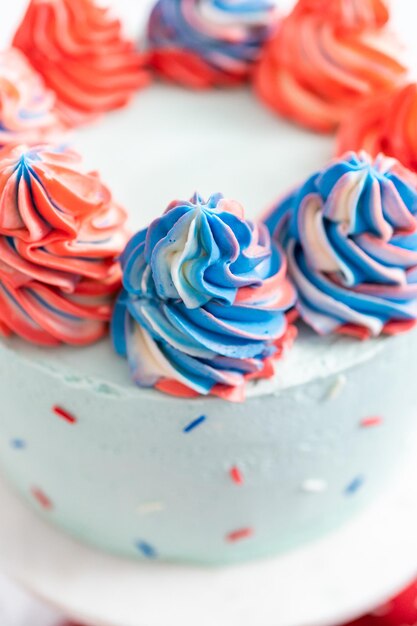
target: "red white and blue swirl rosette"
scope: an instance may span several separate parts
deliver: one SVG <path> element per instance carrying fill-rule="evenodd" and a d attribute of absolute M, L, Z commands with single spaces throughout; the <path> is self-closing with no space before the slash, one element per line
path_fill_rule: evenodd
<path fill-rule="evenodd" d="M 152 11 L 148 27 L 148 38 L 151 51 L 151 64 L 160 74 L 173 81 L 195 88 L 205 88 L 213 86 L 230 86 L 247 80 L 255 63 L 259 58 L 263 45 L 270 34 L 277 17 L 275 3 L 271 0 L 159 0 Z"/>
<path fill-rule="evenodd" d="M 185 396 L 213 393 L 231 399 L 243 399 L 246 380 L 273 375 L 273 364 L 294 336 L 289 328 L 286 313 L 295 303 L 295 292 L 286 277 L 286 260 L 278 245 L 273 243 L 265 226 L 245 221 L 241 205 L 215 194 L 206 202 L 196 194 L 190 202 L 174 202 L 163 216 L 132 238 L 121 258 L 124 289 L 117 302 L 112 325 L 113 341 L 117 352 L 128 359 L 133 378 L 138 385 Z"/>
<path fill-rule="evenodd" d="M 364 152 L 357 154 L 352 152 L 345 155 L 311 177 L 302 185 L 278 203 L 266 218 L 266 223 L 274 238 L 282 243 L 288 257 L 289 273 L 298 292 L 297 307 L 303 319 L 320 334 L 338 332 L 355 334 L 361 337 L 376 336 L 382 333 L 395 333 L 415 325 L 417 314 L 417 178 L 396 161 L 381 155 L 373 159 Z"/>

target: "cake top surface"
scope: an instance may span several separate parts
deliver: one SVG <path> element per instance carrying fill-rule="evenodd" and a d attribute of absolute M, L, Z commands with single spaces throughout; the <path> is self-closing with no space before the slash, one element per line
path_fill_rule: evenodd
<path fill-rule="evenodd" d="M 259 106 L 248 91 L 196 94 L 168 86 L 155 85 L 152 90 L 141 92 L 130 107 L 76 133 L 71 143 L 83 153 L 87 166 L 98 168 L 111 187 L 115 197 L 127 208 L 130 230 L 135 231 L 148 225 L 175 196 L 186 198 L 195 190 L 189 188 L 192 180 L 201 193 L 207 196 L 215 189 L 221 189 L 229 197 L 236 197 L 244 203 L 246 215 L 252 219 L 273 204 L 277 197 L 285 193 L 331 157 L 333 143 L 331 138 L 314 135 L 278 119 Z M 256 381 L 248 385 L 248 397 L 273 393 L 314 380 L 335 375 L 372 357 L 388 343 L 402 338 L 385 338 L 363 342 L 339 336 L 321 337 L 302 326 L 297 340 L 285 359 L 278 364 L 276 376 L 269 380 Z M 171 399 L 157 391 L 137 388 L 130 378 L 126 361 L 115 355 L 109 339 L 81 349 L 62 346 L 52 350 L 39 348 L 14 338 L 2 343 L 1 349 L 13 349 L 21 359 L 29 359 L 35 367 L 45 368 L 67 378 L 69 384 L 90 386 L 99 390 L 101 385 L 117 394 L 152 394 L 165 403 Z M 105 148 L 109 145 L 123 145 L 123 159 L 116 159 L 113 152 Z M 130 141 L 133 127 L 138 141 Z"/>
<path fill-rule="evenodd" d="M 259 218 L 281 195 L 285 194 L 331 158 L 334 146 L 332 138 L 307 132 L 275 116 L 260 106 L 249 89 L 225 90 L 201 93 L 192 92 L 170 85 L 154 84 L 151 89 L 140 92 L 130 106 L 122 111 L 113 113 L 95 124 L 78 130 L 71 137 L 71 145 L 83 155 L 86 165 L 99 171 L 119 202 L 127 211 L 130 230 L 134 232 L 149 225 L 151 221 L 158 217 L 173 199 L 187 199 L 197 190 L 205 199 L 215 192 L 221 192 L 226 197 L 238 200 L 245 207 L 245 215 L 250 219 Z M 119 158 L 109 146 L 122 147 L 123 155 Z"/>

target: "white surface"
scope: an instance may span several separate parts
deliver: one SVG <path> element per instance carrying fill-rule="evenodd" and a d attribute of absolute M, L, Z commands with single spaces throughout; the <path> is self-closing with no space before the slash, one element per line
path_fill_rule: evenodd
<path fill-rule="evenodd" d="M 5 577 L 0 575 L 0 622 L 1 626 L 70 626 L 68 623 L 64 624 L 64 620 L 58 612 L 39 601 L 33 598 L 27 593 L 19 588 Z"/>
<path fill-rule="evenodd" d="M 370 510 L 341 531 L 314 545 L 285 557 L 232 568 L 216 569 L 154 564 L 141 565 L 94 551 L 70 539 L 34 515 L 0 482 L 0 567 L 23 585 L 70 616 L 96 626 L 332 626 L 371 610 L 401 589 L 417 572 L 417 492 L 415 488 L 416 464 L 416 459 L 404 473 L 400 488 L 387 495 Z"/>

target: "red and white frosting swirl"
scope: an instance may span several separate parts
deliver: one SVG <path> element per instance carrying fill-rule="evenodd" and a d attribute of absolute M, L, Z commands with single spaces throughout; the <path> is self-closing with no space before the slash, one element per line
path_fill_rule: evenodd
<path fill-rule="evenodd" d="M 124 211 L 114 203 L 110 192 L 103 184 L 96 173 L 83 173 L 77 153 L 48 146 L 38 146 L 31 149 L 20 146 L 3 152 L 0 161 L 0 329 L 5 335 L 14 333 L 31 342 L 44 345 L 55 345 L 62 342 L 77 345 L 88 344 L 98 339 L 106 332 L 111 313 L 113 296 L 120 286 L 120 270 L 115 260 L 126 242 Z"/>
<path fill-rule="evenodd" d="M 0 53 L 0 147 L 8 145 L 21 143 L 32 144 L 50 140 L 63 130 L 56 111 L 56 101 L 54 93 L 46 88 L 41 77 L 30 65 L 26 58 L 19 50 L 13 48 Z"/>
<path fill-rule="evenodd" d="M 364 149 L 374 156 L 381 152 L 398 160 L 406 167 L 417 172 L 417 83 L 410 83 L 384 98 L 372 98 L 367 100 L 350 115 L 339 129 L 337 152 L 341 154 L 350 149 L 355 150 Z"/>
<path fill-rule="evenodd" d="M 303 125 L 322 132 L 329 132 L 335 129 L 355 105 L 365 97 L 391 91 L 405 79 L 406 69 L 400 59 L 400 47 L 390 32 L 385 28 L 389 15 L 386 4 L 381 0 L 337 0 L 333 3 L 326 0 L 299 0 L 292 13 L 283 20 L 280 28 L 266 47 L 256 74 L 256 90 L 261 99 L 277 112 Z"/>
<path fill-rule="evenodd" d="M 329 0 L 304 0 L 303 6 L 310 9 L 315 12 L 320 11 L 325 12 L 328 20 L 333 22 L 337 26 L 346 29 L 358 30 L 383 27 L 388 22 L 389 18 L 388 0 Z"/>
<path fill-rule="evenodd" d="M 138 89 L 148 83 L 148 76 L 144 69 L 144 56 L 138 53 L 133 42 L 124 38 L 121 31 L 121 22 L 110 15 L 108 9 L 97 6 L 93 0 L 31 0 L 27 12 L 14 37 L 14 45 L 22 50 L 43 77 L 48 86 L 55 91 L 66 121 L 71 125 L 81 123 L 98 114 L 124 106 Z"/>

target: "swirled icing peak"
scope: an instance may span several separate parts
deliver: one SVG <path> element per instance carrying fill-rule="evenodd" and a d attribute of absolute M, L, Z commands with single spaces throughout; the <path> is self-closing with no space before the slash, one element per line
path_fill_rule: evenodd
<path fill-rule="evenodd" d="M 0 159 L 0 330 L 5 335 L 14 333 L 31 342 L 44 345 L 56 345 L 62 342 L 81 346 L 99 339 L 106 331 L 114 296 L 120 285 L 120 270 L 115 259 L 125 245 L 126 237 L 124 230 L 125 214 L 114 202 L 110 192 L 103 184 L 96 173 L 83 173 L 78 155 L 67 150 L 49 146 L 18 147 L 2 152 Z"/>
<path fill-rule="evenodd" d="M 288 256 L 289 273 L 298 291 L 298 309 L 304 320 L 320 334 L 327 334 L 333 331 L 353 334 L 362 338 L 405 330 L 414 325 L 417 317 L 417 178 L 396 161 L 380 155 L 374 160 L 364 152 L 357 154 L 352 152 L 345 155 L 314 175 L 281 202 L 269 215 L 266 222 L 274 237 L 281 241 Z"/>
<path fill-rule="evenodd" d="M 389 17 L 388 0 L 330 0 L 301 0 L 298 4 L 304 8 L 315 12 L 320 11 L 325 12 L 328 20 L 332 22 L 337 26 L 343 29 L 349 29 L 378 28 L 387 24 Z"/>
<path fill-rule="evenodd" d="M 340 154 L 348 150 L 358 150 L 363 149 L 373 155 L 382 152 L 397 159 L 406 167 L 417 172 L 417 83 L 410 83 L 383 98 L 370 98 L 353 111 L 341 126 L 338 135 L 338 153 Z"/>
<path fill-rule="evenodd" d="M 123 37 L 120 22 L 109 14 L 109 10 L 96 4 L 95 0 L 31 0 L 27 11 L 14 37 L 14 45 L 22 50 L 28 57 L 33 65 L 43 77 L 47 85 L 56 92 L 64 120 L 71 125 L 87 121 L 96 115 L 124 106 L 138 89 L 149 81 L 144 68 L 144 57 L 137 52 L 133 43 Z"/>
<path fill-rule="evenodd" d="M 380 0 L 299 0 L 292 13 L 282 20 L 281 26 L 266 46 L 255 76 L 255 88 L 260 98 L 275 111 L 296 122 L 321 132 L 332 132 L 345 118 L 352 108 L 366 97 L 391 91 L 405 80 L 406 68 L 401 59 L 401 49 L 394 37 L 387 29 L 388 11 L 385 3 Z"/>
<path fill-rule="evenodd" d="M 254 63 L 258 60 L 261 48 L 270 32 L 276 13 L 273 0 L 159 0 L 153 9 L 148 28 L 148 36 L 152 53 L 151 57 L 154 68 L 167 79 L 195 88 L 206 88 L 214 86 L 229 86 L 247 80 Z"/>
<path fill-rule="evenodd" d="M 186 396 L 214 394 L 233 400 L 243 399 L 246 379 L 272 376 L 273 362 L 282 355 L 283 350 L 293 337 L 293 329 L 289 329 L 286 313 L 295 303 L 295 292 L 286 277 L 286 261 L 278 246 L 272 242 L 265 225 L 257 225 L 245 220 L 241 205 L 216 193 L 206 202 L 197 194 L 188 202 L 173 202 L 164 215 L 132 238 L 121 257 L 124 288 L 116 304 L 112 325 L 113 342 L 117 353 L 128 358 L 133 378 L 140 387 L 154 387 L 169 393 Z"/>
<path fill-rule="evenodd" d="M 57 115 L 55 95 L 45 87 L 42 79 L 30 65 L 25 56 L 18 50 L 13 48 L 0 53 L 0 147 L 8 145 L 21 143 L 32 144 L 51 139 L 62 131 L 62 126 Z"/>

